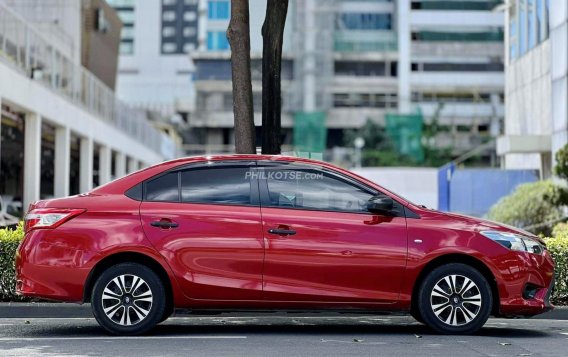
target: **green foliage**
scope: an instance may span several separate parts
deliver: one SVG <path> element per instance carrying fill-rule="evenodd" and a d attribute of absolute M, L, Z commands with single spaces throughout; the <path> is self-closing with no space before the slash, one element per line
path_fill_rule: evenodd
<path fill-rule="evenodd" d="M 0 301 L 23 301 L 25 299 L 15 294 L 15 258 L 17 249 L 24 236 L 23 225 L 21 222 L 16 229 L 0 229 Z"/>
<path fill-rule="evenodd" d="M 554 227 L 551 238 L 545 238 L 546 245 L 548 250 L 551 254 L 556 264 L 555 271 L 556 279 L 554 292 L 552 298 L 553 302 L 558 303 L 568 303 L 568 223 L 560 223 Z"/>
<path fill-rule="evenodd" d="M 365 150 L 362 150 L 362 166 L 381 167 L 406 166 L 411 166 L 416 165 L 415 161 L 408 157 L 401 155 L 394 151 Z"/>
<path fill-rule="evenodd" d="M 550 227 L 542 224 L 548 222 L 556 220 L 561 217 L 561 210 L 553 201 L 553 196 L 556 190 L 556 186 L 550 181 L 538 181 L 538 182 L 522 184 L 517 187 L 512 194 L 501 199 L 491 208 L 488 214 L 489 219 L 518 227 L 527 227 L 535 225 L 542 225 L 532 230 L 534 233 L 548 235 L 550 234 Z"/>
<path fill-rule="evenodd" d="M 565 179 L 563 180 L 568 180 L 568 145 L 566 145 L 558 151 L 555 155 L 556 162 L 556 166 L 554 168 L 554 173 L 560 178 Z"/>
<path fill-rule="evenodd" d="M 401 154 L 397 151 L 393 142 L 389 136 L 385 128 L 368 119 L 360 129 L 356 130 L 346 130 L 344 138 L 344 145 L 351 147 L 354 145 L 354 140 L 358 137 L 364 138 L 365 146 L 362 151 L 362 166 L 369 166 L 385 167 L 398 166 L 415 166 L 438 167 L 443 165 L 452 160 L 451 153 L 451 148 L 437 148 L 429 144 L 423 145 L 424 153 L 424 161 L 420 163 L 408 156 Z M 447 126 L 440 125 L 435 117 L 431 124 L 424 124 L 424 137 L 426 142 L 435 142 L 435 136 L 439 133 L 444 132 L 449 130 Z"/>
<path fill-rule="evenodd" d="M 358 130 L 352 129 L 345 131 L 344 141 L 344 145 L 352 147 L 356 138 L 359 137 L 363 138 L 365 142 L 365 150 L 372 150 L 395 152 L 395 148 L 393 143 L 386 132 L 386 129 L 369 119 L 368 118 L 364 125 Z"/>

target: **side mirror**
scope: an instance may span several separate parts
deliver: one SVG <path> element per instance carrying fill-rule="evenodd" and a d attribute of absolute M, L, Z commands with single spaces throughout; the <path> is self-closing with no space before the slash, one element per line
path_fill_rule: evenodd
<path fill-rule="evenodd" d="M 394 206 L 394 200 L 388 196 L 384 195 L 379 195 L 371 198 L 368 202 L 367 207 L 368 211 L 373 213 L 384 214 L 388 214 L 392 213 L 392 210 Z"/>

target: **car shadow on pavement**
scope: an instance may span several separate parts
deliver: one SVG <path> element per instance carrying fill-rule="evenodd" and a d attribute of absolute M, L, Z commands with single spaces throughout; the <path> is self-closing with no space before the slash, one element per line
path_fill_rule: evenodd
<path fill-rule="evenodd" d="M 293 335 L 291 334 L 350 336 L 386 336 L 407 335 L 419 338 L 438 335 L 436 332 L 424 325 L 417 322 L 399 322 L 393 323 L 387 320 L 370 323 L 369 321 L 358 323 L 341 323 L 311 322 L 296 320 L 292 318 L 272 323 L 268 323 L 264 321 L 258 322 L 247 320 L 218 320 L 214 322 L 192 321 L 191 318 L 167 320 L 144 335 L 157 337 L 180 336 L 227 335 Z M 30 338 L 39 337 L 73 337 L 77 338 L 90 337 L 112 337 L 96 324 L 90 322 L 86 324 L 50 326 L 48 330 L 37 326 L 29 331 L 22 331 L 22 337 Z M 528 328 L 510 327 L 503 323 L 502 327 L 486 326 L 473 336 L 509 338 L 542 338 L 551 337 L 551 333 Z"/>
<path fill-rule="evenodd" d="M 233 323 L 224 325 L 182 325 L 165 321 L 166 322 L 158 326 L 149 333 L 153 335 L 206 334 L 298 334 L 352 335 L 354 334 L 363 335 L 414 335 L 418 337 L 425 335 L 437 335 L 437 333 L 428 327 L 419 323 L 405 324 L 312 324 L 298 324 L 294 325 L 288 324 L 255 325 L 251 324 L 241 325 L 237 325 Z M 490 336 L 499 337 L 522 338 L 549 337 L 549 333 L 531 329 L 526 329 L 503 327 L 483 327 L 476 335 L 488 337 Z"/>

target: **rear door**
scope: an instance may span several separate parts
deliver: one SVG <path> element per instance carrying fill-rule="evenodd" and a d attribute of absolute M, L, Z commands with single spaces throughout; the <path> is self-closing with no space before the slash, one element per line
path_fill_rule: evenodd
<path fill-rule="evenodd" d="M 203 165 L 194 165 L 166 173 L 145 183 L 144 188 L 144 200 L 141 205 L 140 212 L 144 231 L 153 244 L 168 261 L 176 276 L 186 296 L 195 299 L 230 300 L 260 300 L 262 288 L 262 272 L 264 249 L 261 229 L 258 184 L 256 179 L 249 174 L 254 162 L 214 162 Z"/>
<path fill-rule="evenodd" d="M 392 215 L 380 215 L 369 212 L 366 207 L 369 199 L 381 193 L 347 177 L 326 169 L 308 166 L 296 166 L 289 164 L 275 165 L 259 163 L 261 199 L 263 226 L 266 248 L 264 270 L 264 296 L 266 300 L 285 301 L 359 303 L 393 303 L 397 301 L 406 264 L 407 250 L 407 229 L 403 206 L 397 202 Z"/>

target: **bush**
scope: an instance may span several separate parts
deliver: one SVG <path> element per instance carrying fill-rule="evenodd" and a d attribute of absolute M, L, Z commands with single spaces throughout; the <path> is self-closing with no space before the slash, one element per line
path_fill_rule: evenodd
<path fill-rule="evenodd" d="M 551 238 L 544 238 L 548 249 L 556 263 L 555 274 L 556 279 L 554 292 L 552 298 L 555 303 L 566 304 L 568 303 L 568 223 L 561 223 L 555 226 Z"/>
<path fill-rule="evenodd" d="M 561 218 L 561 209 L 554 202 L 553 196 L 555 196 L 558 188 L 550 181 L 540 181 L 532 183 L 528 183 L 520 185 L 514 190 L 512 194 L 501 199 L 491 208 L 488 214 L 489 219 L 522 228 L 526 227 L 535 226 L 536 227 L 527 229 L 537 234 L 543 234 L 549 236 L 551 233 L 551 226 L 545 223 L 552 222 Z"/>
<path fill-rule="evenodd" d="M 23 301 L 26 299 L 15 294 L 15 257 L 17 249 L 24 235 L 22 222 L 14 229 L 0 229 L 0 301 Z"/>

